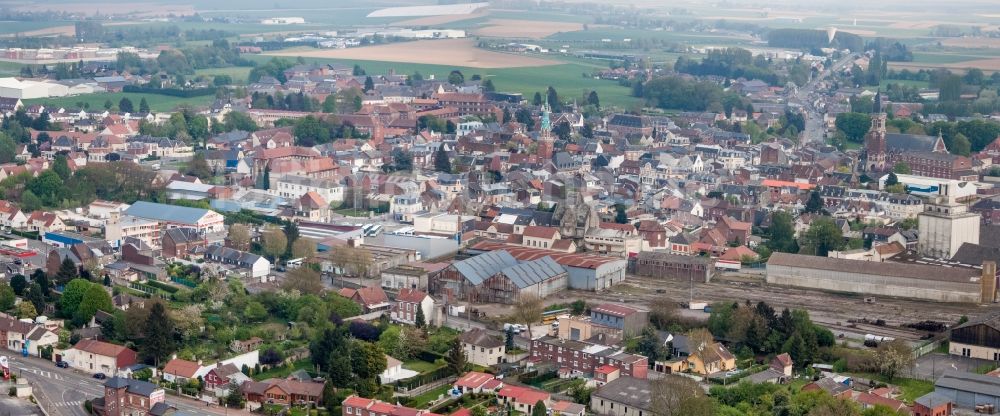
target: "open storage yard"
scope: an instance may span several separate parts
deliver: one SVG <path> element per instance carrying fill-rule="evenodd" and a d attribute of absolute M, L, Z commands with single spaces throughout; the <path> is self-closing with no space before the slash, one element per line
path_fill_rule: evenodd
<path fill-rule="evenodd" d="M 293 50 L 269 53 L 267 55 L 313 58 L 331 58 L 397 62 L 442 65 L 451 65 L 475 68 L 505 68 L 532 67 L 554 65 L 558 63 L 547 59 L 488 51 L 476 47 L 473 39 L 444 39 L 440 40 L 424 40 L 354 48 L 325 50 L 319 49 Z"/>

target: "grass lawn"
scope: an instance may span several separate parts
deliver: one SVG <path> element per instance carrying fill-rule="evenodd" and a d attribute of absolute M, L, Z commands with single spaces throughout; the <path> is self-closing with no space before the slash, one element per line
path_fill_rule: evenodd
<path fill-rule="evenodd" d="M 49 106 L 79 108 L 81 103 L 89 104 L 91 110 L 103 109 L 105 102 L 109 100 L 116 106 L 122 98 L 126 97 L 132 101 L 133 105 L 137 111 L 142 98 L 146 98 L 151 110 L 155 112 L 170 111 L 181 106 L 191 106 L 196 107 L 207 106 L 214 100 L 214 96 L 207 96 L 188 98 L 181 98 L 155 94 L 137 93 L 97 93 L 93 94 L 63 97 L 44 98 L 25 100 L 25 105 L 36 104 L 42 104 Z"/>
<path fill-rule="evenodd" d="M 367 218 L 369 217 L 369 213 L 370 211 L 362 209 L 346 208 L 336 209 L 332 211 L 341 215 L 350 217 Z"/>
<path fill-rule="evenodd" d="M 239 84 L 246 83 L 249 74 L 252 68 L 248 67 L 237 67 L 208 68 L 196 70 L 194 74 L 199 75 L 210 76 L 229 75 L 233 80 L 234 84 Z"/>
<path fill-rule="evenodd" d="M 0 74 L 5 75 L 16 75 L 20 74 L 20 71 L 23 66 L 22 64 L 12 62 L 8 62 L 0 61 Z"/>
<path fill-rule="evenodd" d="M 854 375 L 867 379 L 871 379 L 888 384 L 899 386 L 901 394 L 898 399 L 908 403 L 913 403 L 914 400 L 934 390 L 934 385 L 933 381 L 904 378 L 896 378 L 890 381 L 886 378 L 879 374 L 862 373 Z"/>
<path fill-rule="evenodd" d="M 252 375 L 253 379 L 258 381 L 270 378 L 284 378 L 293 372 L 299 370 L 310 370 L 314 367 L 309 359 L 293 362 L 293 365 L 289 366 L 274 368 Z"/>
<path fill-rule="evenodd" d="M 430 362 L 414 359 L 416 360 L 407 361 L 403 363 L 403 368 L 422 373 L 432 371 L 442 366 L 438 364 Z"/>
<path fill-rule="evenodd" d="M 413 397 L 414 402 L 413 407 L 418 409 L 422 409 L 428 407 L 430 403 L 439 398 L 442 393 L 446 395 L 452 386 L 446 384 L 430 390 L 419 395 Z"/>

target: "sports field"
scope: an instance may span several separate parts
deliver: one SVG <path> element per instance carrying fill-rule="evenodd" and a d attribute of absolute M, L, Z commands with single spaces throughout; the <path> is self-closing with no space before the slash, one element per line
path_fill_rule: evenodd
<path fill-rule="evenodd" d="M 33 99 L 25 100 L 25 105 L 36 104 L 42 104 L 49 106 L 72 108 L 81 108 L 83 103 L 89 104 L 91 110 L 103 109 L 105 102 L 110 100 L 115 107 L 123 97 L 128 97 L 137 111 L 142 98 L 146 98 L 152 112 L 171 111 L 178 107 L 185 106 L 197 107 L 209 105 L 214 100 L 214 96 L 209 96 L 189 98 L 180 98 L 154 94 L 132 93 L 98 93 L 77 96 Z"/>
<path fill-rule="evenodd" d="M 394 62 L 439 65 L 453 65 L 472 68 L 508 68 L 544 66 L 558 64 L 554 61 L 536 57 L 495 52 L 477 48 L 472 38 L 458 39 L 424 40 L 344 49 L 297 49 L 267 53 L 266 55 L 291 57 L 322 58 Z"/>

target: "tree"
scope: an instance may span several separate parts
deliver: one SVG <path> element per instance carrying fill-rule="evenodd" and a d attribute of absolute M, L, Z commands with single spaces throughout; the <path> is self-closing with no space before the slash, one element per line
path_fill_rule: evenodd
<path fill-rule="evenodd" d="M 911 350 L 905 341 L 901 340 L 895 340 L 880 344 L 875 353 L 875 360 L 878 364 L 879 372 L 891 381 L 902 369 L 908 368 L 913 365 L 914 359 Z"/>
<path fill-rule="evenodd" d="M 467 365 L 467 358 L 461 343 L 460 339 L 456 338 L 452 342 L 451 349 L 450 347 L 448 354 L 445 359 L 449 368 L 453 374 L 459 375 L 464 373 Z"/>
<path fill-rule="evenodd" d="M 823 257 L 826 257 L 831 250 L 840 250 L 844 245 L 844 241 L 842 231 L 830 217 L 825 216 L 814 219 L 803 237 L 804 245 L 803 252 Z"/>
<path fill-rule="evenodd" d="M 624 205 L 616 204 L 615 207 L 616 211 L 615 222 L 619 224 L 629 224 L 629 218 L 626 212 Z"/>
<path fill-rule="evenodd" d="M 0 163 L 9 163 L 14 161 L 17 155 L 17 145 L 13 139 L 8 135 L 0 132 Z"/>
<path fill-rule="evenodd" d="M 415 318 L 415 326 L 419 328 L 424 328 L 426 325 L 426 320 L 423 310 L 422 306 L 417 305 L 417 310 Z"/>
<path fill-rule="evenodd" d="M 259 302 L 254 301 L 248 303 L 243 313 L 245 318 L 250 322 L 261 322 L 267 318 L 267 311 L 263 304 Z"/>
<path fill-rule="evenodd" d="M 363 87 L 363 91 L 366 92 L 372 91 L 374 88 L 374 82 L 370 75 L 365 78 L 365 79 Z"/>
<path fill-rule="evenodd" d="M 74 324 L 80 325 L 84 324 L 94 317 L 97 311 L 112 312 L 114 308 L 110 294 L 100 285 L 84 281 L 89 284 L 83 295 L 82 299 L 73 316 L 73 320 Z"/>
<path fill-rule="evenodd" d="M 824 211 L 824 202 L 821 196 L 818 191 L 814 190 L 810 193 L 810 196 L 805 206 L 804 211 L 806 213 L 820 213 Z"/>
<path fill-rule="evenodd" d="M 714 414 L 714 406 L 696 381 L 680 376 L 668 375 L 658 380 L 650 380 L 651 404 L 652 413 L 656 416 L 710 416 Z"/>
<path fill-rule="evenodd" d="M 204 153 L 198 152 L 192 157 L 187 166 L 185 173 L 188 175 L 194 176 L 202 180 L 208 180 L 213 176 L 212 171 L 206 160 Z"/>
<path fill-rule="evenodd" d="M 779 211 L 772 214 L 769 230 L 771 237 L 767 244 L 769 248 L 773 251 L 789 253 L 798 253 L 798 246 L 794 236 L 795 231 L 791 215 L 783 211 Z"/>
<path fill-rule="evenodd" d="M 227 235 L 227 239 L 230 246 L 238 250 L 245 251 L 250 250 L 250 240 L 251 240 L 249 228 L 245 225 L 240 223 L 235 223 L 231 225 L 230 224 Z"/>
<path fill-rule="evenodd" d="M 69 167 L 66 155 L 62 154 L 57 154 L 54 159 L 52 167 L 53 170 L 63 181 L 68 180 L 72 173 Z"/>
<path fill-rule="evenodd" d="M 281 257 L 286 252 L 288 243 L 287 237 L 281 229 L 274 228 L 270 228 L 263 233 L 263 242 L 262 246 L 264 254 L 275 260 Z"/>
<path fill-rule="evenodd" d="M 288 291 L 296 290 L 303 294 L 319 294 L 323 288 L 320 273 L 309 267 L 299 267 L 288 272 L 282 284 L 282 288 Z"/>
<path fill-rule="evenodd" d="M 535 92 L 534 96 L 533 97 L 532 104 L 535 106 L 540 106 L 543 102 L 542 97 L 540 92 Z"/>
<path fill-rule="evenodd" d="M 103 104 L 103 108 L 106 110 L 110 110 L 114 105 L 110 99 L 107 99 Z"/>
<path fill-rule="evenodd" d="M 513 327 L 508 327 L 505 333 L 505 349 L 509 352 L 515 349 L 516 345 L 514 337 L 515 336 Z"/>
<path fill-rule="evenodd" d="M 871 123 L 871 119 L 869 115 L 855 112 L 843 113 L 838 114 L 835 121 L 835 125 L 838 130 L 843 132 L 848 140 L 858 143 L 862 142 L 865 135 L 868 131 Z"/>
<path fill-rule="evenodd" d="M 888 175 L 884 184 L 887 187 L 899 184 L 898 178 L 895 172 L 890 172 Z"/>
<path fill-rule="evenodd" d="M 950 145 L 948 146 L 950 153 L 965 156 L 969 156 L 971 152 L 971 145 L 970 141 L 964 134 L 960 133 L 956 133 L 952 139 Z"/>
<path fill-rule="evenodd" d="M 688 345 L 692 355 L 698 356 L 702 362 L 706 363 L 711 362 L 717 359 L 719 353 L 715 345 L 715 338 L 709 330 L 701 328 L 691 330 L 687 335 L 688 339 Z"/>
<path fill-rule="evenodd" d="M 4 284 L 0 284 L 0 310 L 4 311 L 8 311 L 15 306 L 16 295 L 12 287 L 8 285 Z"/>
<path fill-rule="evenodd" d="M 493 83 L 492 79 L 486 79 L 482 84 L 482 88 L 484 92 L 494 92 L 497 90 L 496 89 Z"/>
<path fill-rule="evenodd" d="M 150 108 L 147 101 L 145 97 L 144 97 L 140 99 L 139 110 L 140 114 L 146 114 L 150 113 Z"/>
<path fill-rule="evenodd" d="M 461 71 L 457 70 L 452 70 L 448 77 L 448 82 L 453 85 L 464 85 L 465 81 L 464 76 Z"/>
<path fill-rule="evenodd" d="M 541 320 L 544 306 L 541 298 L 532 294 L 522 294 L 514 305 L 514 313 L 511 315 L 516 322 L 525 324 L 528 328 L 529 339 L 533 339 L 532 332 L 532 324 Z"/>
<path fill-rule="evenodd" d="M 149 311 L 148 317 L 145 323 L 144 336 L 143 342 L 140 345 L 140 352 L 147 362 L 151 362 L 158 367 L 161 361 L 174 351 L 174 323 L 167 313 L 165 306 L 160 301 L 153 304 Z"/>
<path fill-rule="evenodd" d="M 356 377 L 363 379 L 373 380 L 381 374 L 387 368 L 387 362 L 385 357 L 385 353 L 378 344 L 369 342 L 353 342 L 351 345 L 351 367 Z"/>
<path fill-rule="evenodd" d="M 11 278 L 10 285 L 16 295 L 19 296 L 23 296 L 28 285 L 27 279 L 24 275 L 20 274 L 16 274 Z"/>
<path fill-rule="evenodd" d="M 656 332 L 652 326 L 647 326 L 642 332 L 638 343 L 636 347 L 637 352 L 649 358 L 649 360 L 654 361 L 658 360 L 665 356 L 662 344 L 659 343 L 659 338 Z"/>
<path fill-rule="evenodd" d="M 531 412 L 531 416 L 548 416 L 548 411 L 543 400 L 538 400 L 535 404 Z"/>
<path fill-rule="evenodd" d="M 898 162 L 893 168 L 893 174 L 911 174 L 912 172 L 910 166 L 905 162 Z M 898 177 L 897 182 L 898 184 Z"/>
<path fill-rule="evenodd" d="M 21 302 L 17 307 L 16 313 L 19 319 L 34 319 L 38 315 L 37 310 L 34 305 L 30 302 Z"/>
<path fill-rule="evenodd" d="M 62 286 L 66 285 L 72 280 L 79 277 L 78 268 L 71 258 L 67 257 L 62 260 L 62 261 L 55 277 L 56 284 Z"/>
<path fill-rule="evenodd" d="M 71 281 L 64 287 L 63 292 L 59 300 L 60 311 L 65 317 L 72 318 L 83 299 L 85 294 L 91 283 L 84 279 L 78 278 Z"/>
<path fill-rule="evenodd" d="M 444 145 L 440 145 L 435 152 L 434 166 L 436 171 L 446 173 L 451 173 L 452 168 L 448 153 L 445 149 Z"/>
<path fill-rule="evenodd" d="M 583 315 L 587 308 L 587 302 L 581 299 L 578 299 L 570 304 L 570 310 L 573 315 Z"/>
<path fill-rule="evenodd" d="M 546 92 L 546 96 L 548 104 L 557 112 L 559 111 L 560 103 L 558 94 L 556 90 L 551 86 L 549 86 Z"/>
<path fill-rule="evenodd" d="M 588 105 L 592 105 L 599 109 L 600 109 L 600 100 L 598 95 L 596 91 L 592 91 L 588 94 L 587 99 L 587 103 Z"/>
<path fill-rule="evenodd" d="M 134 109 L 132 101 L 127 97 L 123 97 L 119 102 L 119 111 L 127 113 L 133 113 Z"/>
<path fill-rule="evenodd" d="M 316 255 L 316 243 L 308 239 L 298 238 L 292 244 L 292 258 L 299 259 L 309 259 Z"/>

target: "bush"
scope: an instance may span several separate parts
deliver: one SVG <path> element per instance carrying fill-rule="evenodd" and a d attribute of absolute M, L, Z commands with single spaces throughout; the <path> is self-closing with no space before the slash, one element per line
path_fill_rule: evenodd
<path fill-rule="evenodd" d="M 188 98 L 215 95 L 217 89 L 211 88 L 191 89 L 181 90 L 183 89 L 163 88 L 157 88 L 129 85 L 123 86 L 123 92 L 132 93 L 142 93 L 162 95 L 183 98 Z"/>

